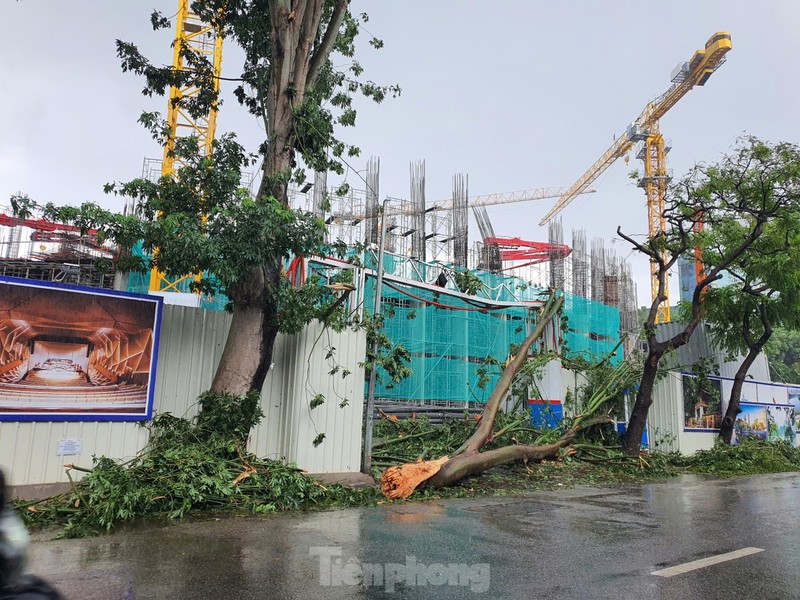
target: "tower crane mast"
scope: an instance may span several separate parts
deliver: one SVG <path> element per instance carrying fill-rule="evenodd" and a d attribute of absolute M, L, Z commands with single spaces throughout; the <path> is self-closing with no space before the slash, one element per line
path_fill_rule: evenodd
<path fill-rule="evenodd" d="M 171 86 L 167 115 L 167 122 L 170 132 L 164 151 L 161 170 L 161 176 L 170 175 L 181 166 L 178 158 L 174 156 L 175 139 L 185 136 L 196 136 L 201 150 L 207 155 L 211 155 L 213 142 L 215 136 L 217 111 L 212 109 L 207 115 L 196 118 L 180 107 L 178 100 L 198 94 L 200 90 L 193 86 Z M 214 27 L 202 21 L 200 17 L 191 11 L 189 0 L 178 0 L 175 40 L 173 47 L 173 70 L 183 71 L 191 68 L 186 62 L 182 49 L 187 48 L 204 57 L 212 64 L 216 91 L 218 91 L 221 72 L 223 39 Z M 155 268 L 151 271 L 149 291 L 168 292 L 179 292 L 179 283 L 197 276 L 188 275 L 171 280 L 162 272 Z"/>
<path fill-rule="evenodd" d="M 560 198 L 551 210 L 542 219 L 538 225 L 546 224 L 565 208 L 575 197 L 585 191 L 592 182 L 619 158 L 627 154 L 637 142 L 644 142 L 637 156 L 644 160 L 644 176 L 638 184 L 645 189 L 647 200 L 649 236 L 652 237 L 665 229 L 664 211 L 666 190 L 669 179 L 666 167 L 666 154 L 668 149 L 659 130 L 659 119 L 687 93 L 696 86 L 704 85 L 713 72 L 723 64 L 732 45 L 730 32 L 717 32 L 709 38 L 704 48 L 696 51 L 688 61 L 679 64 L 671 74 L 672 87 L 650 102 L 636 119 L 611 146 Z M 668 285 L 663 293 L 664 299 L 660 305 L 656 322 L 666 322 L 670 320 Z M 657 298 L 659 285 L 656 265 L 651 264 L 651 291 L 653 299 Z"/>

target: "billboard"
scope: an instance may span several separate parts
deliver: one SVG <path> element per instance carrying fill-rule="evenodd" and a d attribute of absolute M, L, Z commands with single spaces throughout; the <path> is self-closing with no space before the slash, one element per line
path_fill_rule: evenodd
<path fill-rule="evenodd" d="M 9 421 L 35 420 L 50 421 L 62 420 L 109 421 L 144 420 L 152 416 L 159 330 L 163 300 L 158 297 L 22 279 L 0 277 L 0 420 Z"/>
<path fill-rule="evenodd" d="M 684 411 L 684 429 L 714 430 L 719 429 L 722 418 L 722 410 L 721 383 L 719 378 L 715 377 L 700 378 L 688 373 L 682 373 L 682 384 Z"/>
<path fill-rule="evenodd" d="M 787 396 L 788 402 L 792 407 L 794 411 L 793 420 L 794 427 L 796 432 L 800 433 L 800 388 L 796 387 L 789 387 L 787 390 Z"/>
<path fill-rule="evenodd" d="M 786 404 L 740 402 L 740 412 L 735 421 L 732 442 L 736 445 L 743 437 L 755 437 L 762 440 L 779 441 L 785 441 L 793 445 L 797 444 L 794 425 L 795 410 L 793 406 Z"/>

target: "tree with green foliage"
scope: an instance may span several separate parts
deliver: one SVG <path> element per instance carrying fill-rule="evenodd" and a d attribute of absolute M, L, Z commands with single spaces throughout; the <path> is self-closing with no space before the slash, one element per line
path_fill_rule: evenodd
<path fill-rule="evenodd" d="M 747 258 L 769 222 L 782 219 L 796 211 L 800 197 L 800 149 L 795 145 L 784 143 L 772 145 L 750 136 L 739 140 L 732 152 L 714 165 L 697 165 L 678 183 L 669 189 L 663 213 L 666 224 L 664 231 L 641 242 L 617 229 L 619 235 L 652 261 L 656 268 L 659 285 L 643 327 L 647 348 L 641 379 L 627 429 L 625 448 L 629 454 L 638 454 L 661 359 L 665 354 L 686 344 L 702 319 L 702 299 L 711 284 L 720 280 L 727 269 Z M 685 308 L 682 329 L 666 339 L 658 334 L 656 318 L 660 304 L 665 300 L 669 272 L 681 257 L 691 257 L 696 246 L 701 247 L 703 261 L 708 267 L 694 289 L 691 300 Z M 725 228 L 736 228 L 738 239 L 724 246 L 716 245 L 714 241 Z M 706 228 L 698 234 L 696 225 L 702 221 Z"/>
<path fill-rule="evenodd" d="M 800 203 L 783 212 L 782 217 L 766 224 L 761 235 L 746 255 L 725 270 L 733 280 L 729 285 L 710 287 L 703 299 L 702 313 L 704 320 L 712 326 L 712 336 L 717 345 L 734 356 L 745 354 L 735 374 L 727 407 L 720 429 L 720 438 L 726 443 L 730 444 L 738 413 L 743 385 L 749 369 L 772 336 L 774 327 L 800 328 L 800 264 L 796 258 L 800 249 Z M 747 225 L 738 221 L 710 232 L 708 243 L 718 248 L 738 244 Z"/>
<path fill-rule="evenodd" d="M 153 266 L 170 276 L 203 273 L 196 289 L 228 296 L 233 316 L 230 332 L 210 390 L 241 397 L 254 390 L 260 391 L 272 361 L 273 344 L 279 331 L 295 332 L 318 314 L 313 309 L 320 287 L 291 288 L 281 272 L 283 261 L 289 255 L 304 255 L 320 250 L 325 226 L 315 217 L 292 210 L 287 203 L 287 184 L 304 180 L 304 168 L 343 173 L 345 161 L 360 151 L 337 138 L 335 128 L 355 125 L 354 95 L 361 94 L 377 102 L 400 91 L 396 86 L 383 87 L 362 79 L 363 67 L 354 59 L 355 41 L 368 15 L 352 15 L 348 0 L 192 0 L 190 9 L 216 28 L 228 43 L 240 45 L 245 57 L 235 94 L 266 134 L 256 154 L 248 153 L 231 133 L 219 136 L 209 157 L 202 153 L 195 137 L 177 139 L 173 153 L 184 166 L 156 182 L 140 179 L 108 186 L 105 190 L 136 201 L 131 214 L 117 214 L 90 203 L 77 208 L 40 205 L 21 195 L 11 200 L 18 215 L 24 216 L 38 209 L 45 218 L 95 229 L 127 250 L 140 239 L 146 251 L 159 250 L 151 259 L 133 259 L 119 267 L 148 272 Z M 145 78 L 144 95 L 165 94 L 171 85 L 196 87 L 200 92 L 172 100 L 196 119 L 220 107 L 210 58 L 185 47 L 179 49 L 190 69 L 154 66 L 132 43 L 116 41 L 122 68 Z M 158 113 L 144 113 L 139 120 L 163 146 L 172 133 Z M 261 182 L 253 197 L 240 184 L 243 169 L 260 161 Z M 151 18 L 154 29 L 169 27 L 169 20 L 156 11 Z M 333 64 L 331 56 L 348 65 L 342 70 Z M 382 41 L 372 38 L 369 45 L 380 49 Z"/>
<path fill-rule="evenodd" d="M 765 346 L 764 350 L 769 362 L 770 375 L 772 380 L 787 383 L 800 383 L 800 331 L 791 330 L 777 327 L 774 331 L 772 336 Z"/>

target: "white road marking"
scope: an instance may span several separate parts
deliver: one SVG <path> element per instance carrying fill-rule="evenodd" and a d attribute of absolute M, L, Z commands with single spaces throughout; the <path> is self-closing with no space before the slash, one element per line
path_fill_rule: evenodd
<path fill-rule="evenodd" d="M 663 577 L 670 577 L 713 565 L 728 561 L 733 560 L 764 551 L 764 549 L 752 547 L 742 548 L 742 549 L 693 561 L 656 571 L 650 574 Z"/>

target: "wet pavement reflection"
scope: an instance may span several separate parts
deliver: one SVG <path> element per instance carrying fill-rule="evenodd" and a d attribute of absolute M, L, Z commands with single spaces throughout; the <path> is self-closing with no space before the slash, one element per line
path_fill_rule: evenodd
<path fill-rule="evenodd" d="M 49 579 L 71 599 L 148 599 L 433 598 L 800 598 L 800 538 L 795 518 L 800 508 L 800 475 L 784 474 L 721 480 L 687 476 L 666 482 L 609 489 L 587 488 L 538 493 L 516 498 L 463 500 L 257 517 L 227 517 L 168 525 L 148 523 L 85 540 L 52 540 L 42 534 L 35 535 L 31 550 L 30 570 Z M 765 552 L 667 579 L 650 575 L 654 570 L 745 547 L 765 548 Z"/>

